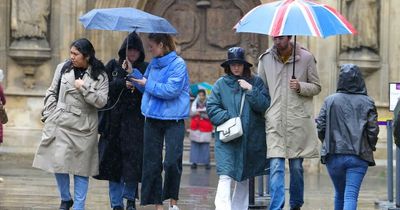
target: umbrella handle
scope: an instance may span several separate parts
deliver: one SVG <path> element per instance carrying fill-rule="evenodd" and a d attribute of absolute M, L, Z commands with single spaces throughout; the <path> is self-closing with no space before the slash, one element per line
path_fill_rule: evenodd
<path fill-rule="evenodd" d="M 128 32 L 127 40 L 126 45 L 125 59 L 128 60 L 127 58 L 128 56 L 128 51 L 129 43 L 128 45 L 129 41 L 129 35 L 130 33 Z M 134 29 L 131 33 L 134 33 L 136 31 L 137 27 L 134 27 Z M 126 70 L 129 68 L 127 67 L 125 70 Z"/>
<path fill-rule="evenodd" d="M 293 55 L 293 68 L 292 75 L 292 79 L 296 79 L 295 74 L 295 64 L 296 60 L 295 62 L 296 54 L 296 36 L 294 36 L 294 40 Z"/>

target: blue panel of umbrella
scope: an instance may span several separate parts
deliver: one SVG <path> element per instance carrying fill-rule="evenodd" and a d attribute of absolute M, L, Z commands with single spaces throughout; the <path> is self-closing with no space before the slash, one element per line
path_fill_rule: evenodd
<path fill-rule="evenodd" d="M 110 8 L 94 9 L 85 14 L 78 19 L 83 25 L 86 29 L 90 29 L 105 30 L 134 32 L 153 33 L 158 33 L 177 34 L 177 30 L 164 18 L 148 13 L 138 9 L 127 7 L 129 8 Z"/>

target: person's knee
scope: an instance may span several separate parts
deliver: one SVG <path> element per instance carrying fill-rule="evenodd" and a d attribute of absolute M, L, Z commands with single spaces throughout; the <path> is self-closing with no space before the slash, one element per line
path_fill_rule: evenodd
<path fill-rule="evenodd" d="M 303 172 L 303 168 L 302 161 L 292 161 L 290 165 L 290 170 L 294 172 L 298 172 L 302 173 Z"/>
<path fill-rule="evenodd" d="M 270 167 L 271 173 L 279 173 L 284 172 L 284 166 L 285 162 L 278 158 L 274 159 L 271 159 L 270 162 Z"/>

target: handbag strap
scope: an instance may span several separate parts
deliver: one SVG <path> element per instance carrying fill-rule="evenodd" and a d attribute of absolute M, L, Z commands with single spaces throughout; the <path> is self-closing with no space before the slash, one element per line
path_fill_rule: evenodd
<path fill-rule="evenodd" d="M 245 93 L 243 93 L 242 96 L 241 101 L 240 112 L 239 117 L 241 117 L 244 104 L 245 98 Z"/>

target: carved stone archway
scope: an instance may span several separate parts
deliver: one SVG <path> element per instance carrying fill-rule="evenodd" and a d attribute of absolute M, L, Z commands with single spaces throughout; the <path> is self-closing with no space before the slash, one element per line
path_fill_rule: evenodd
<path fill-rule="evenodd" d="M 214 83 L 223 73 L 223 69 L 219 66 L 226 58 L 226 52 L 229 47 L 236 46 L 240 46 L 246 49 L 248 62 L 256 64 L 257 58 L 268 46 L 268 36 L 251 34 L 236 34 L 232 28 L 243 15 L 256 6 L 261 2 L 257 0 L 166 0 L 161 1 L 153 0 L 148 0 L 143 3 L 138 3 L 138 6 L 143 5 L 142 9 L 153 14 L 161 16 L 169 20 L 177 29 L 179 33 L 176 38 L 178 45 L 178 51 L 185 60 L 188 66 L 190 77 L 192 83 L 204 81 Z M 255 67 L 252 71 L 256 71 Z"/>

